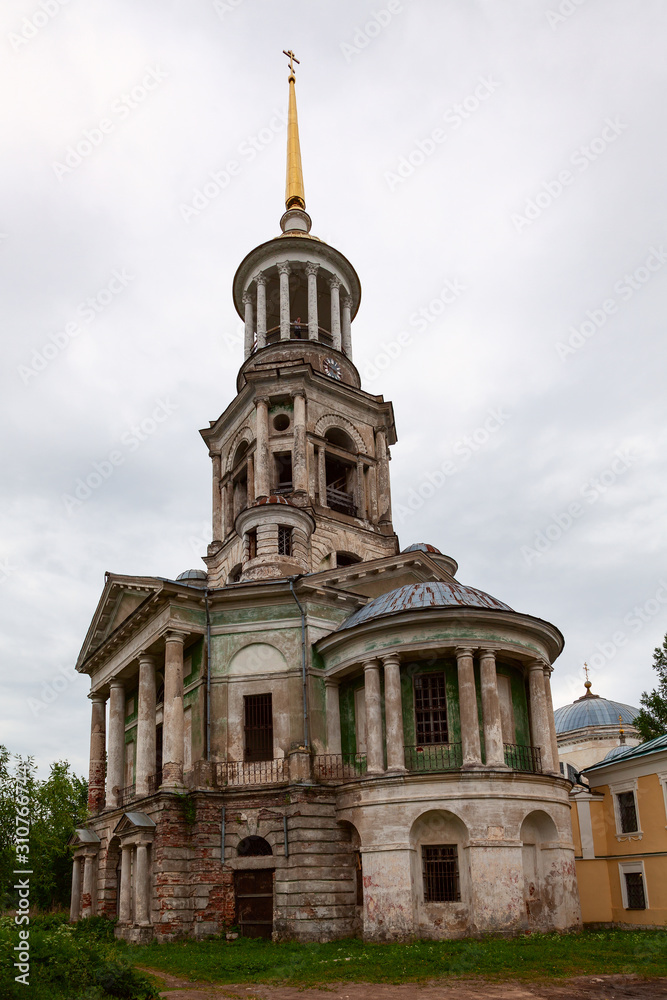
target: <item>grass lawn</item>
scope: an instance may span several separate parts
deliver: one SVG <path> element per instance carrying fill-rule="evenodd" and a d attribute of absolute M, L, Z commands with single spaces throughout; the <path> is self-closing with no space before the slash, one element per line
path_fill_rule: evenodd
<path fill-rule="evenodd" d="M 489 938 L 439 942 L 417 941 L 407 944 L 368 944 L 352 939 L 323 944 L 278 943 L 244 939 L 228 942 L 222 939 L 128 946 L 128 955 L 135 965 L 148 967 L 195 981 L 227 983 L 258 983 L 281 982 L 297 985 L 311 985 L 335 981 L 394 983 L 451 977 L 482 976 L 498 979 L 548 979 L 589 974 L 633 973 L 646 977 L 667 976 L 667 932 L 610 930 L 561 935 L 532 935 L 508 939 Z"/>

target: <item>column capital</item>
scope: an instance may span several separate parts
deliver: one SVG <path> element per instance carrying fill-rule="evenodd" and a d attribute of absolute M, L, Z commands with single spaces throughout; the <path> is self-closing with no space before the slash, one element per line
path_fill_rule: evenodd
<path fill-rule="evenodd" d="M 473 647 L 463 646 L 458 646 L 454 648 L 457 659 L 464 656 L 473 656 L 475 651 Z"/>
<path fill-rule="evenodd" d="M 277 269 L 280 275 L 285 274 L 289 275 L 291 271 L 290 263 L 286 261 L 282 261 L 277 264 Z"/>
<path fill-rule="evenodd" d="M 91 693 L 87 696 L 93 704 L 104 704 L 107 700 L 107 696 L 99 692 Z"/>
<path fill-rule="evenodd" d="M 330 677 L 325 677 L 324 679 L 325 687 L 338 688 L 339 686 L 339 682 L 336 678 Z"/>
<path fill-rule="evenodd" d="M 116 678 L 109 681 L 109 686 L 110 690 L 115 689 L 120 689 L 125 690 L 125 682 L 117 678 Z"/>
<path fill-rule="evenodd" d="M 529 670 L 534 671 L 532 670 L 539 671 L 537 670 L 543 671 L 548 668 L 550 668 L 550 664 L 545 660 L 541 658 L 535 658 L 528 661 L 528 666 Z"/>
<path fill-rule="evenodd" d="M 256 285 L 261 286 L 265 286 L 267 282 L 267 277 L 264 273 L 260 271 L 254 278 Z"/>
<path fill-rule="evenodd" d="M 341 297 L 341 303 L 344 308 L 351 308 L 352 304 L 352 298 L 345 290 Z"/>
<path fill-rule="evenodd" d="M 373 670 L 379 670 L 380 663 L 377 658 L 370 658 L 361 662 L 364 672 L 367 672 Z"/>
<path fill-rule="evenodd" d="M 305 389 L 301 388 L 298 388 L 292 391 L 292 398 L 300 397 L 306 399 L 306 394 Z"/>
<path fill-rule="evenodd" d="M 177 642 L 183 645 L 189 634 L 188 632 L 169 628 L 165 634 L 165 642 Z"/>
<path fill-rule="evenodd" d="M 329 279 L 329 285 L 331 289 L 338 289 L 342 286 L 342 282 L 340 278 L 336 275 L 332 275 Z"/>
<path fill-rule="evenodd" d="M 144 650 L 140 650 L 136 657 L 141 664 L 142 661 L 146 662 L 157 663 L 157 656 L 154 654 Z"/>
<path fill-rule="evenodd" d="M 397 652 L 389 652 L 391 653 L 381 655 L 381 659 L 384 667 L 389 663 L 395 663 L 400 665 L 400 654 Z"/>
<path fill-rule="evenodd" d="M 305 271 L 308 276 L 316 276 L 321 266 L 317 263 L 310 262 L 305 265 Z"/>
<path fill-rule="evenodd" d="M 268 405 L 269 401 L 269 396 L 256 395 L 254 401 L 256 406 L 261 405 Z"/>
<path fill-rule="evenodd" d="M 252 304 L 253 299 L 252 294 L 249 290 L 245 290 L 242 295 L 242 301 L 244 305 Z"/>

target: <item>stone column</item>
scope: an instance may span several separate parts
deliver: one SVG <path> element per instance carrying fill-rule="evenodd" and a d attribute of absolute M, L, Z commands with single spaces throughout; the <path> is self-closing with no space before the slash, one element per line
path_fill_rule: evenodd
<path fill-rule="evenodd" d="M 348 358 L 352 359 L 351 322 L 351 308 L 352 300 L 349 295 L 345 294 L 342 297 L 342 351 Z"/>
<path fill-rule="evenodd" d="M 384 761 L 382 731 L 381 693 L 379 663 L 377 659 L 371 659 L 364 662 L 363 666 L 364 672 L 367 759 L 367 774 L 379 774 L 384 773 Z"/>
<path fill-rule="evenodd" d="M 533 660 L 529 665 L 529 692 L 530 704 L 531 736 L 533 745 L 540 749 L 542 770 L 546 772 L 552 772 L 554 768 L 551 745 L 551 737 L 544 680 L 544 665 L 542 660 Z"/>
<path fill-rule="evenodd" d="M 399 653 L 393 653 L 382 657 L 384 672 L 387 766 L 387 771 L 402 772 L 406 771 L 405 762 L 403 721 Z"/>
<path fill-rule="evenodd" d="M 148 794 L 148 779 L 156 771 L 156 668 L 155 657 L 146 653 L 139 654 L 138 714 L 136 758 L 136 794 L 138 798 Z"/>
<path fill-rule="evenodd" d="M 473 650 L 466 647 L 456 647 L 462 747 L 463 766 L 479 766 L 481 762 L 481 751 L 478 714 L 473 659 Z"/>
<path fill-rule="evenodd" d="M 340 302 L 340 292 L 341 280 L 336 276 L 332 276 L 329 280 L 331 300 L 331 332 L 333 340 L 333 348 L 338 351 L 341 351 L 341 325 Z"/>
<path fill-rule="evenodd" d="M 233 484 L 229 476 L 222 486 L 222 502 L 224 518 L 222 541 L 226 536 L 232 530 L 234 525 L 233 494 Z"/>
<path fill-rule="evenodd" d="M 255 401 L 256 411 L 256 437 L 255 470 L 255 499 L 270 495 L 269 445 L 268 400 L 259 396 Z"/>
<path fill-rule="evenodd" d="M 106 794 L 106 808 L 115 808 L 120 804 L 117 795 L 124 785 L 125 713 L 125 695 L 124 682 L 114 679 L 110 684 L 109 711 L 109 727 L 107 773 Z"/>
<path fill-rule="evenodd" d="M 183 775 L 184 720 L 183 715 L 183 654 L 185 633 L 169 630 L 166 635 L 165 650 L 164 722 L 163 727 L 163 785 L 172 787 L 183 785 Z"/>
<path fill-rule="evenodd" d="M 266 326 L 267 322 L 266 311 L 266 276 L 260 272 L 256 278 L 257 300 L 256 311 L 257 323 L 257 346 L 258 350 L 266 346 Z"/>
<path fill-rule="evenodd" d="M 318 340 L 319 325 L 318 312 L 317 283 L 317 274 L 319 269 L 319 265 L 314 263 L 307 263 L 305 269 L 308 281 L 308 335 L 310 340 Z"/>
<path fill-rule="evenodd" d="M 245 323 L 244 330 L 244 359 L 249 358 L 252 353 L 254 334 L 254 318 L 253 311 L 252 296 L 249 290 L 243 293 L 242 299 L 244 306 L 244 319 Z"/>
<path fill-rule="evenodd" d="M 94 882 L 93 878 L 94 870 L 94 858 L 92 854 L 85 854 L 84 859 L 83 884 L 81 899 L 81 919 L 93 916 L 93 896 Z"/>
<path fill-rule="evenodd" d="M 118 911 L 119 924 L 129 924 L 131 921 L 131 869 L 133 845 L 127 844 L 122 844 L 121 849 L 121 866 L 120 895 Z"/>
<path fill-rule="evenodd" d="M 254 460 L 252 455 L 250 455 L 247 460 L 247 502 L 249 506 L 252 502 L 255 496 L 254 477 Z"/>
<path fill-rule="evenodd" d="M 386 429 L 380 426 L 376 431 L 377 452 L 378 502 L 378 519 L 380 524 L 391 523 L 391 503 L 390 494 L 389 461 Z"/>
<path fill-rule="evenodd" d="M 497 684 L 495 649 L 482 649 L 480 655 L 481 692 L 483 715 L 483 723 L 485 746 L 485 761 L 488 766 L 505 766 L 500 707 Z"/>
<path fill-rule="evenodd" d="M 325 678 L 326 714 L 327 748 L 327 752 L 333 754 L 338 754 L 342 753 L 341 740 L 340 715 L 339 692 L 339 684 L 334 678 Z"/>
<path fill-rule="evenodd" d="M 282 262 L 277 265 L 279 276 L 280 300 L 280 340 L 290 340 L 290 305 L 289 282 L 290 266 L 288 262 Z"/>
<path fill-rule="evenodd" d="M 327 507 L 326 480 L 326 451 L 324 443 L 318 446 L 318 490 L 319 504 L 323 507 Z"/>
<path fill-rule="evenodd" d="M 368 470 L 369 492 L 369 498 L 370 518 L 373 524 L 378 524 L 378 504 L 377 481 L 377 469 L 376 465 L 371 465 Z"/>
<path fill-rule="evenodd" d="M 221 456 L 218 454 L 209 453 L 212 460 L 212 540 L 215 541 L 224 539 L 223 515 L 221 486 Z"/>
<path fill-rule="evenodd" d="M 293 489 L 308 493 L 306 438 L 306 400 L 305 395 L 302 391 L 294 393 L 294 440 L 293 463 Z"/>
<path fill-rule="evenodd" d="M 89 695 L 91 702 L 91 734 L 90 741 L 88 806 L 91 812 L 98 812 L 103 808 L 105 796 L 106 740 L 106 698 L 99 694 Z"/>
<path fill-rule="evenodd" d="M 81 907 L 81 860 L 77 855 L 73 859 L 72 881 L 70 915 L 70 922 L 78 921 Z"/>
<path fill-rule="evenodd" d="M 356 491 L 355 501 L 357 509 L 357 516 L 362 519 L 366 519 L 366 496 L 364 476 L 364 466 L 362 458 L 358 454 L 356 462 Z"/>
<path fill-rule="evenodd" d="M 148 856 L 148 845 L 140 843 L 136 845 L 134 891 L 134 923 L 140 926 L 150 926 L 149 916 L 150 908 L 150 886 Z"/>
<path fill-rule="evenodd" d="M 553 768 L 553 772 L 560 773 L 559 760 L 559 754 L 556 729 L 550 680 L 550 675 L 554 669 L 548 663 L 543 664 L 545 696 L 551 741 L 551 747 Z"/>

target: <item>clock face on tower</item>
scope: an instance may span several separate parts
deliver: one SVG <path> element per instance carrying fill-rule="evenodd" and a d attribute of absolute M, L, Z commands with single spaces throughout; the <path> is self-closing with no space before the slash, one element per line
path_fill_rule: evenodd
<path fill-rule="evenodd" d="M 329 357 L 324 359 L 322 367 L 325 375 L 335 379 L 340 380 L 342 375 L 341 365 L 334 359 Z"/>

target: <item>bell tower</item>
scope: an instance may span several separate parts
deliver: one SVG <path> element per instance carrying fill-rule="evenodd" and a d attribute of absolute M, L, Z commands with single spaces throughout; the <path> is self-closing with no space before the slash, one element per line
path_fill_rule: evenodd
<path fill-rule="evenodd" d="M 361 287 L 356 271 L 344 255 L 311 233 L 312 221 L 306 210 L 296 104 L 294 54 L 289 52 L 286 196 L 280 234 L 252 250 L 240 264 L 233 281 L 233 302 L 244 323 L 244 359 L 237 376 L 237 395 L 218 420 L 202 431 L 213 465 L 213 538 L 206 557 L 210 587 L 310 573 L 398 553 L 398 541 L 392 526 L 388 448 L 396 442 L 392 403 L 364 391 L 352 357 L 352 324 L 360 305 Z"/>

